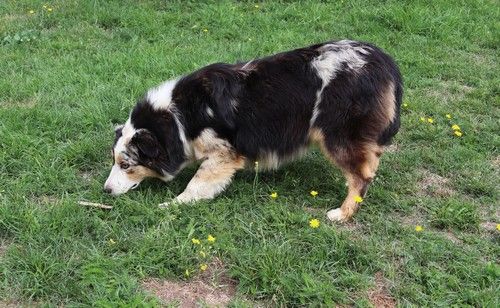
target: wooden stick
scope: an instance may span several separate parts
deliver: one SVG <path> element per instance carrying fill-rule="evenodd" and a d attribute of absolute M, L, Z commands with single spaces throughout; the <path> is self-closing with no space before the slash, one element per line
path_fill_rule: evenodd
<path fill-rule="evenodd" d="M 84 201 L 78 201 L 79 206 L 80 205 L 94 207 L 104 209 L 112 209 L 113 207 L 111 206 L 99 203 L 90 202 Z"/>

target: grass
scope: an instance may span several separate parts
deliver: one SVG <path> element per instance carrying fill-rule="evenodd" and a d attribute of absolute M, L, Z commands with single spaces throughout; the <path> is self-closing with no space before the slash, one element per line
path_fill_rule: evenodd
<path fill-rule="evenodd" d="M 209 233 L 218 238 L 207 258 L 220 257 L 237 283 L 239 297 L 258 302 L 286 306 L 343 304 L 369 307 L 377 273 L 385 277 L 387 292 L 401 306 L 498 306 L 500 301 L 499 232 L 489 226 L 499 223 L 499 159 L 500 132 L 499 10 L 494 1 L 416 1 L 252 2 L 116 1 L 51 1 L 49 13 L 41 0 L 0 1 L 0 244 L 0 303 L 79 306 L 158 306 L 161 301 L 141 289 L 141 281 L 150 277 L 187 281 L 186 269 L 195 274 L 200 264 L 199 247 L 190 241 L 194 236 L 205 241 Z M 111 162 L 112 125 L 124 122 L 135 100 L 149 87 L 212 62 L 234 62 L 337 38 L 350 38 L 373 42 L 392 54 L 400 65 L 405 81 L 405 106 L 402 116 L 402 129 L 395 139 L 393 150 L 383 156 L 378 176 L 354 221 L 346 225 L 330 224 L 325 217 L 326 210 L 339 205 L 346 193 L 342 176 L 317 151 L 274 172 L 259 174 L 257 182 L 252 170 L 239 173 L 225 194 L 212 201 L 161 210 L 156 206 L 180 193 L 195 170 L 187 169 L 170 185 L 149 181 L 136 190 L 116 199 L 101 193 Z M 82 199 L 114 205 L 114 210 L 106 211 L 77 206 Z M 464 136 L 454 137 L 451 124 L 459 124 Z M 318 229 L 311 229 L 308 222 L 315 217 L 322 222 Z M 275 190 L 280 195 L 274 201 L 268 195 Z M 309 195 L 311 189 L 320 192 L 315 199 Z M 424 226 L 423 232 L 415 232 L 416 224 Z M 245 305 L 236 299 L 233 306 Z"/>

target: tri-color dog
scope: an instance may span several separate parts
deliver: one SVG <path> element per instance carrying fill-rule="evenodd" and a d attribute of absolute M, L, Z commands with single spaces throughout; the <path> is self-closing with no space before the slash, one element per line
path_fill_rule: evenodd
<path fill-rule="evenodd" d="M 106 191 L 116 196 L 134 188 L 146 177 L 155 177 L 165 181 L 172 180 L 179 171 L 189 163 L 200 161 L 201 165 L 185 189 L 173 202 L 183 203 L 213 198 L 227 187 L 236 171 L 258 162 L 259 168 L 272 169 L 301 156 L 311 144 L 317 144 L 328 159 L 342 170 L 348 182 L 348 194 L 340 208 L 331 210 L 326 214 L 330 220 L 341 221 L 349 219 L 358 208 L 357 197 L 365 195 L 369 184 L 374 178 L 384 147 L 398 131 L 400 124 L 400 108 L 402 97 L 402 82 L 400 73 L 394 61 L 380 49 L 368 43 L 343 40 L 329 42 L 278 54 L 244 63 L 230 64 L 216 63 L 177 79 L 168 81 L 150 90 L 139 100 L 125 124 L 116 128 L 116 136 L 113 152 L 114 165 L 104 186 Z"/>

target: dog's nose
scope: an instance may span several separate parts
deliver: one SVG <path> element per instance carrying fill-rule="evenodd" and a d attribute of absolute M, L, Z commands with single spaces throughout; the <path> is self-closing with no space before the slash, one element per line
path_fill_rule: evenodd
<path fill-rule="evenodd" d="M 112 191 L 112 189 L 108 187 L 104 187 L 104 189 L 103 189 L 105 193 L 106 193 L 110 194 Z"/>

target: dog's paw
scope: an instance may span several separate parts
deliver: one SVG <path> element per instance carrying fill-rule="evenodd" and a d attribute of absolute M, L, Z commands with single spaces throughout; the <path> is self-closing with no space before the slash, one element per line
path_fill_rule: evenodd
<path fill-rule="evenodd" d="M 197 200 L 191 194 L 184 192 L 183 192 L 174 199 L 173 202 L 179 204 L 183 203 L 187 203 Z"/>
<path fill-rule="evenodd" d="M 337 209 L 333 209 L 327 212 L 327 216 L 330 221 L 340 222 L 344 222 L 348 219 L 347 218 L 342 211 L 341 208 L 335 208 Z"/>

